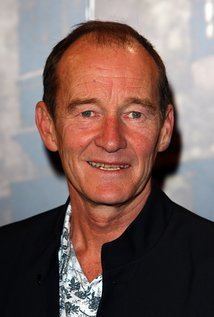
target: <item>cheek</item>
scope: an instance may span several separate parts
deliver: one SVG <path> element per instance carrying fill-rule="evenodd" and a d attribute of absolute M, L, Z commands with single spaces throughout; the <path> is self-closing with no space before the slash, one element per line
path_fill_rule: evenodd
<path fill-rule="evenodd" d="M 158 132 L 149 130 L 146 129 L 140 133 L 133 135 L 132 139 L 133 141 L 133 143 L 132 143 L 137 156 L 140 161 L 141 159 L 142 158 L 149 158 L 156 154 L 157 150 L 158 136 Z"/>
<path fill-rule="evenodd" d="M 61 127 L 61 132 L 58 138 L 59 150 L 59 152 L 63 155 L 61 156 L 68 155 L 68 154 L 72 157 L 76 156 L 77 155 L 83 151 L 91 141 L 94 135 L 93 131 L 88 130 L 86 134 L 86 130 L 82 128 L 77 126 L 71 125 L 67 125 L 69 126 L 65 126 Z"/>

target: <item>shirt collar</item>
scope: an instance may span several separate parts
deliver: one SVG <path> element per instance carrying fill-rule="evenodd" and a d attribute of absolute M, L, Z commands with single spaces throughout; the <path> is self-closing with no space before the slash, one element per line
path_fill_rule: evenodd
<path fill-rule="evenodd" d="M 88 282 L 83 272 L 79 262 L 77 258 L 71 238 L 71 229 L 72 231 L 71 222 L 72 208 L 70 203 L 69 203 L 66 210 L 61 239 L 60 247 L 58 257 L 59 255 L 59 273 L 62 279 L 65 280 L 68 273 L 68 268 L 71 270 L 75 271 L 76 273 L 80 274 L 85 281 L 85 283 L 93 285 L 94 284 L 98 283 L 101 279 L 101 275 L 100 275 L 94 279 L 91 283 Z"/>

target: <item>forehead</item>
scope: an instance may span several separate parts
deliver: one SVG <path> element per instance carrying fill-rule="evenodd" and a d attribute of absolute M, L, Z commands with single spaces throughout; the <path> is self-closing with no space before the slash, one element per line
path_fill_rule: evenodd
<path fill-rule="evenodd" d="M 145 49 L 139 44 L 134 42 L 126 45 L 118 45 L 114 43 L 110 45 L 98 44 L 86 38 L 79 40 L 69 47 L 63 55 L 57 67 L 57 73 L 59 81 L 59 89 L 74 88 L 91 80 L 92 81 L 101 79 L 102 83 L 107 85 L 116 82 L 118 87 L 119 86 L 127 85 L 136 87 L 142 85 L 146 82 L 153 86 L 157 87 L 158 73 L 157 67 L 153 59 Z"/>

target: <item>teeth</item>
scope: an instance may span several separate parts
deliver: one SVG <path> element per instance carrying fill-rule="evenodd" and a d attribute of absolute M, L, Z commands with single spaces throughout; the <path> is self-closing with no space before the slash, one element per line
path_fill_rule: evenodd
<path fill-rule="evenodd" d="M 110 171 L 114 170 L 112 171 L 116 170 L 125 169 L 129 167 L 129 165 L 127 164 L 115 165 L 111 164 L 110 166 L 110 164 L 98 163 L 100 162 L 96 163 L 91 161 L 87 162 L 93 167 L 98 168 L 102 170 L 112 170 Z"/>

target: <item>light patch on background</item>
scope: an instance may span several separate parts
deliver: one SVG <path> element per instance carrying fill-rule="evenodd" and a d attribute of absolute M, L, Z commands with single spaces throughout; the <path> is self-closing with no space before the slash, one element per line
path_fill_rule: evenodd
<path fill-rule="evenodd" d="M 205 57 L 198 60 L 193 63 L 191 68 L 192 74 L 193 79 L 195 84 L 198 89 L 202 89 L 208 93 L 213 94 L 214 84 L 214 56 L 210 55 Z"/>
<path fill-rule="evenodd" d="M 95 0 L 88 0 L 88 1 L 85 11 L 86 20 L 91 20 L 95 19 Z"/>
<path fill-rule="evenodd" d="M 205 19 L 206 23 L 206 35 L 208 38 L 212 38 L 214 35 L 214 4 L 212 0 L 206 0 L 204 8 Z"/>

